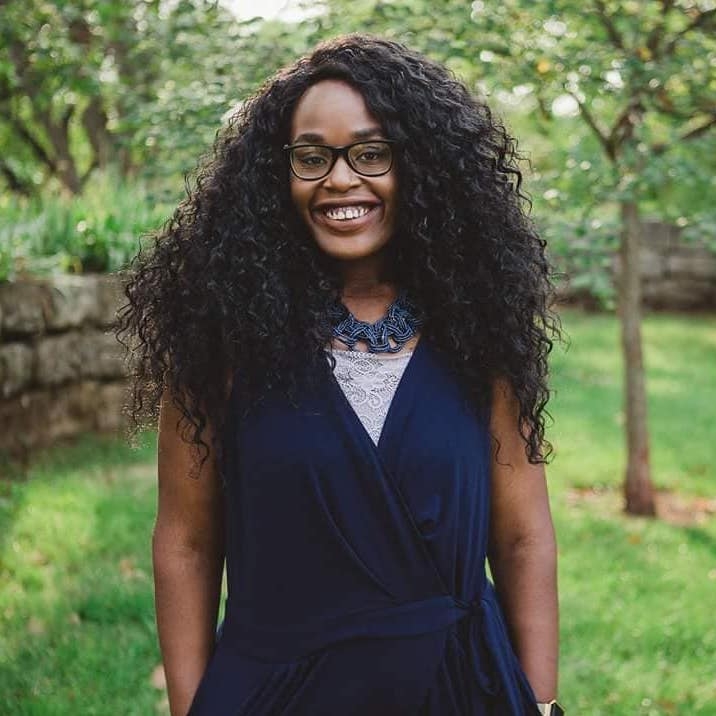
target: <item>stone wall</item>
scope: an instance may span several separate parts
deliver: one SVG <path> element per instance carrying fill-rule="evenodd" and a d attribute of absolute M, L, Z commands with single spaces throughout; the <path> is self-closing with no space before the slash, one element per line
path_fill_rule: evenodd
<path fill-rule="evenodd" d="M 703 244 L 684 242 L 680 237 L 680 228 L 665 223 L 644 221 L 643 226 L 641 265 L 643 304 L 646 309 L 685 311 L 716 311 L 716 253 Z M 590 266 L 605 267 L 597 270 L 615 291 L 619 281 L 620 263 L 618 256 L 600 255 L 593 248 L 583 242 L 575 246 L 575 257 L 566 257 L 564 269 L 568 274 L 573 258 L 577 258 L 577 249 L 581 254 L 582 263 L 586 252 Z M 567 302 L 598 309 L 598 300 L 581 282 L 567 280 L 558 288 L 561 299 Z"/>
<path fill-rule="evenodd" d="M 111 332 L 116 310 L 122 301 L 117 280 L 108 276 L 59 276 L 51 279 L 0 284 L 0 452 L 23 453 L 32 448 L 87 431 L 116 431 L 122 426 L 125 395 L 124 351 Z M 716 255 L 704 247 L 686 245 L 679 241 L 678 229 L 655 223 L 646 223 L 642 260 L 644 301 L 647 307 L 674 310 L 716 310 Z M 563 297 L 585 303 L 589 303 L 567 286 Z M 614 263 L 614 274 L 618 276 L 618 266 Z"/>
<path fill-rule="evenodd" d="M 116 310 L 121 300 L 117 279 L 107 276 L 58 276 L 48 280 L 0 283 L 0 451 L 21 454 L 30 449 L 87 431 L 116 431 L 122 426 L 125 395 L 124 352 L 112 333 Z"/>
<path fill-rule="evenodd" d="M 716 253 L 705 246 L 685 243 L 680 239 L 680 228 L 657 222 L 645 222 L 641 256 L 641 270 L 644 305 L 649 308 L 671 310 L 716 310 Z M 619 266 L 615 264 L 615 272 L 618 276 Z"/>

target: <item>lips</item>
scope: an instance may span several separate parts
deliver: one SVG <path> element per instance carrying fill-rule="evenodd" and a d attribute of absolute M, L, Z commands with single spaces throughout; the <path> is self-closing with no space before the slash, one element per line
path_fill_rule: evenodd
<path fill-rule="evenodd" d="M 381 204 L 371 200 L 354 200 L 348 201 L 342 201 L 320 202 L 314 206 L 311 213 L 315 222 L 340 232 L 345 231 L 351 231 L 362 227 L 373 220 Z"/>

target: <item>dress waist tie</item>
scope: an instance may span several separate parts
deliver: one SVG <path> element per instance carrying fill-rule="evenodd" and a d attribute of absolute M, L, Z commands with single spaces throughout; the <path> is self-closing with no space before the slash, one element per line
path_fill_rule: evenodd
<path fill-rule="evenodd" d="M 492 585 L 488 583 L 481 596 L 469 602 L 455 599 L 456 605 L 466 613 L 469 620 L 469 646 L 468 651 L 473 675 L 483 691 L 495 697 L 500 706 L 499 713 L 512 716 L 530 716 L 539 714 L 532 689 L 511 647 L 503 617 Z M 530 708 L 534 703 L 534 709 Z"/>
<path fill-rule="evenodd" d="M 493 587 L 488 582 L 480 596 L 469 602 L 447 595 L 325 618 L 315 622 L 308 620 L 302 624 L 262 624 L 247 609 L 235 604 L 227 603 L 227 616 L 221 631 L 221 640 L 249 657 L 266 662 L 283 663 L 300 659 L 340 641 L 362 638 L 383 638 L 416 636 L 445 628 L 465 618 L 469 619 L 469 641 L 468 652 L 470 671 L 480 688 L 497 698 L 506 708 L 499 713 L 514 716 L 528 716 L 524 704 L 533 700 L 532 691 L 511 648 Z"/>

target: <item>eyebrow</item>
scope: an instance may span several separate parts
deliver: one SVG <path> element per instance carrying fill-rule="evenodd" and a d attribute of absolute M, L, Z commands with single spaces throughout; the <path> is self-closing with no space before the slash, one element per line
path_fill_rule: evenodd
<path fill-rule="evenodd" d="M 374 138 L 378 135 L 382 136 L 384 131 L 379 127 L 370 127 L 352 132 L 351 136 L 354 140 L 359 141 L 365 139 Z M 311 132 L 306 132 L 297 136 L 292 143 L 306 142 L 309 143 L 321 143 L 325 141 L 324 136 L 320 134 Z"/>

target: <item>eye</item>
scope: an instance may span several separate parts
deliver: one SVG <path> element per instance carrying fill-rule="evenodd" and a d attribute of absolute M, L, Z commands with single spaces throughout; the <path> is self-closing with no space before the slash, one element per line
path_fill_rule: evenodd
<path fill-rule="evenodd" d="M 295 160 L 303 166 L 314 168 L 323 166 L 328 162 L 330 158 L 328 154 L 324 149 L 317 147 L 300 147 L 293 150 L 294 161 Z"/>
<path fill-rule="evenodd" d="M 364 164 L 373 164 L 385 162 L 390 156 L 390 150 L 387 145 L 381 144 L 365 144 L 355 146 L 353 156 L 355 161 Z"/>
<path fill-rule="evenodd" d="M 304 157 L 300 158 L 300 162 L 308 166 L 320 166 L 326 162 L 326 158 L 319 155 L 315 154 L 313 155 L 307 155 Z"/>

